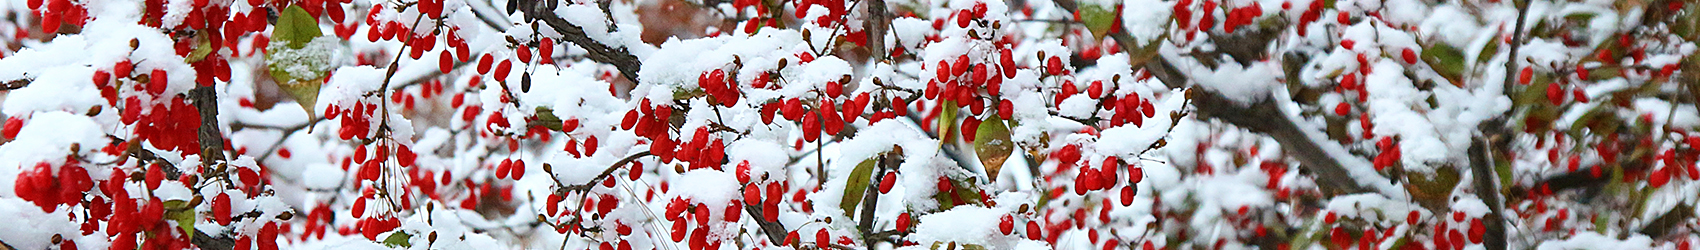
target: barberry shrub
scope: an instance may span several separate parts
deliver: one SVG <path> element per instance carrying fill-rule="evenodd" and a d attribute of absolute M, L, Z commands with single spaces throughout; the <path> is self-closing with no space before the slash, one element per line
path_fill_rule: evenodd
<path fill-rule="evenodd" d="M 1700 61 L 1694 60 L 1698 8 L 1679 0 L 1621 1 L 1210 0 L 1036 1 L 733 0 L 581 1 L 537 0 L 29 0 L 0 5 L 0 87 L 6 91 L 0 105 L 0 216 L 16 226 L 0 227 L 3 249 L 277 249 L 281 248 L 536 249 L 1320 249 L 1689 248 L 1696 238 L 1700 166 Z"/>

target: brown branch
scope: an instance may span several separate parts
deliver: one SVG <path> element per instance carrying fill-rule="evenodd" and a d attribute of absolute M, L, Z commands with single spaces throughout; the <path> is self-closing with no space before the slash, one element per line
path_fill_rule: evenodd
<path fill-rule="evenodd" d="M 1656 238 L 1662 238 L 1668 234 L 1675 232 L 1673 229 L 1684 224 L 1684 221 L 1696 217 L 1691 207 L 1685 204 L 1679 204 L 1662 215 L 1650 221 L 1639 230 L 1638 233 Z"/>
<path fill-rule="evenodd" d="M 1484 245 L 1487 249 L 1500 250 L 1507 248 L 1507 240 L 1509 236 L 1505 226 L 1502 198 L 1495 172 L 1496 165 L 1493 161 L 1493 148 L 1491 144 L 1497 144 L 1502 138 L 1495 132 L 1503 130 L 1491 128 L 1492 124 L 1504 124 L 1496 122 L 1489 122 L 1484 124 L 1478 129 L 1484 133 L 1495 133 L 1481 135 L 1474 139 L 1469 151 L 1473 183 L 1473 188 L 1481 200 L 1487 204 L 1490 210 L 1488 214 L 1484 216 Z M 1514 5 L 1518 8 L 1518 12 L 1505 69 L 1505 73 L 1516 72 L 1519 49 L 1525 34 L 1523 30 L 1530 2 L 1526 0 L 1520 3 L 1513 1 Z M 1503 79 L 1503 86 L 1512 86 L 1513 78 L 1507 75 Z"/>
<path fill-rule="evenodd" d="M 870 60 L 877 62 L 887 57 L 889 53 L 887 53 L 884 47 L 884 39 L 886 32 L 885 28 L 889 26 L 889 19 L 886 5 L 884 0 L 868 0 L 867 10 L 868 14 L 867 21 L 864 21 L 864 31 L 867 32 L 867 43 L 870 53 Z"/>
<path fill-rule="evenodd" d="M 874 232 L 872 226 L 875 219 L 874 214 L 877 207 L 877 203 L 880 193 L 877 188 L 882 184 L 882 177 L 889 171 L 893 171 L 902 161 L 899 157 L 901 152 L 895 151 L 885 153 L 885 154 L 879 157 L 879 170 L 876 174 L 869 176 L 872 179 L 866 189 L 862 199 L 862 210 L 858 227 L 864 242 L 873 243 Z"/>
<path fill-rule="evenodd" d="M 555 14 L 545 1 L 529 0 L 515 0 L 523 3 L 517 8 L 529 18 L 540 20 L 562 35 L 565 40 L 581 47 L 588 51 L 587 56 L 591 60 L 612 65 L 619 69 L 622 75 L 634 82 L 638 82 L 638 72 L 641 66 L 641 61 L 624 47 L 615 48 L 591 39 L 582 28 L 569 22 L 561 17 Z"/>
<path fill-rule="evenodd" d="M 29 85 L 33 80 L 25 78 L 27 79 L 20 79 L 9 81 L 4 83 L 0 83 L 0 90 L 8 91 L 13 90 L 20 89 Z"/>
<path fill-rule="evenodd" d="M 199 86 L 190 91 L 189 95 L 199 112 L 201 119 L 201 126 L 198 132 L 201 149 L 201 163 L 203 167 L 211 167 L 225 160 L 223 143 L 224 139 L 217 118 L 218 113 L 216 101 L 217 97 L 213 86 Z M 191 243 L 202 249 L 217 250 L 228 250 L 233 248 L 234 240 L 228 237 L 213 237 L 206 233 L 195 229 Z"/>
<path fill-rule="evenodd" d="M 753 215 L 751 219 L 757 222 L 757 223 L 764 235 L 768 237 L 771 243 L 778 245 L 782 243 L 788 232 L 785 230 L 783 225 L 778 221 L 766 221 L 762 219 L 761 212 L 762 212 L 761 208 L 751 205 L 746 204 L 744 207 L 746 212 Z"/>
<path fill-rule="evenodd" d="M 611 175 L 616 170 L 632 162 L 641 157 L 651 155 L 651 152 L 647 151 L 642 151 L 628 156 L 610 165 L 598 175 L 585 183 L 562 187 L 561 189 L 566 192 L 581 191 L 587 191 L 597 185 L 599 181 Z"/>
<path fill-rule="evenodd" d="M 214 237 L 206 233 L 199 230 L 195 230 L 193 239 L 191 237 L 191 243 L 201 249 L 208 250 L 230 250 L 234 248 L 235 239 L 227 237 Z"/>
<path fill-rule="evenodd" d="M 1278 105 L 1267 100 L 1242 106 L 1222 96 L 1218 93 L 1205 89 L 1198 89 L 1192 101 L 1201 118 L 1213 118 L 1260 133 L 1266 134 L 1277 140 L 1285 152 L 1289 152 L 1302 162 L 1301 167 L 1313 173 L 1321 179 L 1317 183 L 1327 192 L 1336 194 L 1365 192 L 1372 190 L 1361 185 L 1352 177 L 1339 160 L 1328 154 L 1317 142 L 1310 139 L 1296 123 L 1279 110 Z M 1171 88 L 1181 88 L 1187 86 L 1188 80 L 1185 75 L 1176 70 L 1167 58 L 1159 55 L 1152 60 L 1146 61 L 1143 66 L 1150 73 Z M 1133 37 L 1123 30 L 1115 30 L 1108 35 L 1125 51 L 1136 51 L 1140 48 Z M 1074 13 L 1078 7 L 1074 0 L 1057 0 L 1056 4 Z"/>
<path fill-rule="evenodd" d="M 201 119 L 201 126 L 198 132 L 201 150 L 202 165 L 210 167 L 225 159 L 223 144 L 224 139 L 217 118 L 218 113 L 216 100 L 217 96 L 212 86 L 201 86 L 193 89 L 189 94 L 199 112 Z"/>
<path fill-rule="evenodd" d="M 1493 161 L 1492 148 L 1490 144 L 1499 142 L 1498 138 L 1491 138 L 1475 137 L 1469 149 L 1469 155 L 1472 174 L 1473 184 L 1477 194 L 1489 207 L 1490 211 L 1483 219 L 1485 230 L 1483 242 L 1487 249 L 1506 249 L 1506 240 L 1505 227 L 1499 192 L 1497 188 L 1497 176 L 1493 170 L 1496 166 Z"/>

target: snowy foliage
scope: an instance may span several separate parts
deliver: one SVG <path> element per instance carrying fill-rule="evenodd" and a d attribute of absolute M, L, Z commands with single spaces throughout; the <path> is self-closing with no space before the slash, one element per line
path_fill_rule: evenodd
<path fill-rule="evenodd" d="M 1700 6 L 1680 0 L 1619 1 L 1485 0 L 1449 1 L 1387 0 L 730 0 L 561 1 L 557 0 L 15 0 L 0 3 L 0 115 L 0 219 L 0 249 L 1249 249 L 1689 249 L 1700 237 L 1700 61 L 1693 58 L 1700 29 Z"/>

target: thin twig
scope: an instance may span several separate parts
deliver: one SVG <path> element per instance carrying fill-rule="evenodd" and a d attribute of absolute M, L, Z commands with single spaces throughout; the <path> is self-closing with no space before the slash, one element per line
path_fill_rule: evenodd
<path fill-rule="evenodd" d="M 595 177 L 585 183 L 561 187 L 560 189 L 564 192 L 580 192 L 587 191 L 595 186 L 601 180 L 607 177 L 617 170 L 641 157 L 651 155 L 651 152 L 647 151 L 642 151 L 628 156 L 612 164 Z"/>

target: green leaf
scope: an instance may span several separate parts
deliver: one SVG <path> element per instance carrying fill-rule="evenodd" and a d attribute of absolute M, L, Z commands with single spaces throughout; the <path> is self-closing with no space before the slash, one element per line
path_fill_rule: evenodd
<path fill-rule="evenodd" d="M 1116 13 L 1113 13 L 1112 9 L 1108 9 L 1104 6 L 1092 4 L 1081 4 L 1078 9 L 1079 18 L 1083 25 L 1087 27 L 1095 37 L 1096 40 L 1102 40 L 1110 31 L 1115 25 L 1113 24 L 1118 20 Z"/>
<path fill-rule="evenodd" d="M 991 179 L 995 179 L 1004 163 L 1011 155 L 1014 149 L 1014 144 L 1010 139 L 1010 132 L 1000 117 L 996 116 L 990 116 L 988 120 L 982 123 L 977 129 L 974 145 L 976 153 L 986 171 L 987 177 Z"/>
<path fill-rule="evenodd" d="M 851 214 L 861 201 L 869 185 L 871 173 L 876 164 L 876 158 L 869 158 L 858 164 L 849 177 L 846 182 L 846 187 L 843 195 L 841 199 L 840 208 L 848 214 Z"/>
<path fill-rule="evenodd" d="M 1442 203 L 1446 202 L 1460 181 L 1460 174 L 1458 170 L 1454 168 L 1438 168 L 1432 174 L 1414 173 L 1407 175 L 1407 183 L 1416 188 L 1410 189 L 1413 197 L 1419 200 L 1429 201 L 1437 203 Z"/>
<path fill-rule="evenodd" d="M 956 121 L 957 109 L 954 102 L 946 100 L 940 107 L 944 110 L 940 114 L 936 121 L 938 128 L 938 137 L 940 140 L 940 147 L 942 148 L 944 144 L 949 143 L 954 133 L 951 132 L 952 125 L 954 125 Z"/>
<path fill-rule="evenodd" d="M 1485 42 L 1481 47 L 1477 55 L 1476 64 L 1484 64 L 1493 58 L 1491 55 L 1495 55 L 1499 50 L 1499 42 Z"/>
<path fill-rule="evenodd" d="M 279 15 L 273 34 L 274 40 L 287 42 L 289 47 L 298 49 L 302 48 L 313 39 L 322 35 L 316 17 L 312 16 L 301 7 L 293 5 L 283 10 Z"/>
<path fill-rule="evenodd" d="M 209 41 L 205 35 L 196 37 L 197 43 L 189 55 L 185 59 L 185 63 L 191 63 L 198 62 L 204 59 L 213 52 L 210 39 Z"/>
<path fill-rule="evenodd" d="M 1310 246 L 1318 240 L 1324 232 L 1320 228 L 1323 226 L 1320 220 L 1315 220 L 1313 219 L 1300 228 L 1298 234 L 1292 237 L 1289 245 L 1291 249 L 1310 249 Z"/>
<path fill-rule="evenodd" d="M 393 247 L 400 247 L 404 248 L 411 247 L 411 243 L 409 240 L 411 236 L 405 232 L 400 231 L 396 231 L 389 236 L 384 239 L 381 243 Z"/>
<path fill-rule="evenodd" d="M 562 130 L 562 120 L 553 114 L 551 108 L 547 107 L 537 107 L 535 110 L 535 116 L 537 116 L 537 121 L 547 128 L 557 131 Z"/>
<path fill-rule="evenodd" d="M 163 202 L 163 204 L 167 210 L 182 210 L 188 208 L 188 201 L 184 200 L 177 200 L 168 200 Z"/>
<path fill-rule="evenodd" d="M 1421 59 L 1433 67 L 1435 71 L 1444 77 L 1456 83 L 1463 79 L 1461 76 L 1465 69 L 1464 55 L 1459 49 L 1443 43 L 1437 43 L 1423 49 Z"/>
<path fill-rule="evenodd" d="M 954 208 L 956 201 L 961 201 L 965 204 L 982 204 L 982 197 L 980 196 L 978 187 L 974 186 L 972 181 L 966 181 L 955 179 L 949 179 L 953 188 L 954 194 L 943 192 L 935 193 L 932 198 L 939 203 L 941 211 Z"/>
<path fill-rule="evenodd" d="M 272 40 L 268 47 L 266 57 L 270 74 L 284 91 L 295 99 L 311 117 L 315 112 L 314 108 L 320 87 L 320 82 L 330 68 L 331 59 L 329 53 L 307 48 L 312 41 L 322 35 L 317 19 L 298 6 L 290 6 L 279 13 Z"/>
<path fill-rule="evenodd" d="M 168 212 L 167 218 L 177 222 L 178 226 L 184 234 L 192 237 L 195 231 L 194 226 L 196 219 L 196 213 L 192 210 L 177 210 L 179 211 Z"/>
<path fill-rule="evenodd" d="M 277 82 L 278 86 L 297 101 L 308 114 L 309 117 L 313 116 L 316 112 L 313 107 L 315 104 L 321 85 L 316 81 L 309 81 L 305 82 L 297 81 L 289 81 L 287 82 Z"/>

